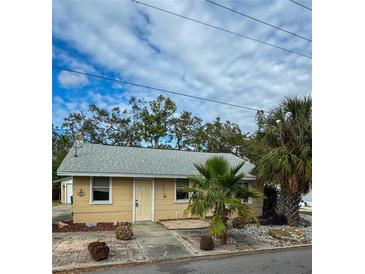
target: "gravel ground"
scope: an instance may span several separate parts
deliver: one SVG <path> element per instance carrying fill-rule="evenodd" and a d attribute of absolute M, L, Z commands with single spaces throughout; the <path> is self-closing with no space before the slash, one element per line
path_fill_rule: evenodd
<path fill-rule="evenodd" d="M 312 244 L 312 226 L 302 227 L 298 227 L 298 229 L 304 229 L 305 233 L 305 239 L 301 241 L 293 239 L 294 240 L 283 240 L 275 238 L 269 235 L 268 232 L 270 228 L 293 228 L 288 226 L 265 226 L 263 225 L 259 226 L 255 224 L 248 224 L 242 229 L 237 229 L 233 228 L 229 230 L 229 233 L 233 234 L 242 234 L 246 236 L 265 243 L 275 246 L 279 246 L 279 247 L 296 245 L 301 244 Z"/>

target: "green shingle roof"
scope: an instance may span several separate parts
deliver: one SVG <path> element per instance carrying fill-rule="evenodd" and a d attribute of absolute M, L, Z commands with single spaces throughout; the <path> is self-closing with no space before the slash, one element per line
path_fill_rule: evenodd
<path fill-rule="evenodd" d="M 230 153 L 209 153 L 174 150 L 116 146 L 85 143 L 82 148 L 78 149 L 78 157 L 74 157 L 74 148 L 71 148 L 69 152 L 56 172 L 60 176 L 111 176 L 134 177 L 174 178 L 183 178 L 193 175 L 197 175 L 197 171 L 193 164 L 196 163 L 201 163 L 214 156 L 222 156 L 228 160 L 230 164 L 236 165 L 244 160 Z M 254 166 L 247 160 L 240 171 L 244 173 L 247 179 L 255 179 L 249 173 Z"/>

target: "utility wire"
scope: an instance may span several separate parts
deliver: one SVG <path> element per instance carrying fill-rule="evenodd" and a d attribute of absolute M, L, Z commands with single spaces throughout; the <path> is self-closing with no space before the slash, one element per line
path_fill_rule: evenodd
<path fill-rule="evenodd" d="M 132 2 L 149 7 L 153 9 L 161 11 L 175 16 L 195 22 L 206 26 L 232 34 L 240 37 L 243 38 L 263 44 L 269 46 L 288 52 L 294 54 L 307 58 L 312 59 L 312 56 L 288 49 L 260 40 L 244 35 L 216 26 L 207 23 L 179 14 L 170 11 L 154 6 L 135 0 L 131 0 Z"/>
<path fill-rule="evenodd" d="M 271 24 L 261 20 L 248 15 L 242 12 L 237 11 L 226 6 L 224 6 L 220 4 L 210 0 L 205 0 L 208 2 L 212 4 L 220 7 L 233 12 L 241 15 L 248 18 L 258 22 L 276 29 L 281 31 L 292 35 L 310 42 L 312 42 L 312 40 L 308 38 L 297 34 L 281 28 L 277 26 Z"/>
<path fill-rule="evenodd" d="M 312 11 L 312 8 L 311 8 L 300 3 L 296 1 L 290 0 L 289 1 L 303 7 L 304 8 L 309 10 Z"/>
<path fill-rule="evenodd" d="M 211 99 L 202 97 L 195 96 L 179 92 L 149 86 L 131 82 L 126 81 L 99 75 L 88 73 L 83 72 L 71 69 L 61 67 L 57 66 L 53 66 L 54 69 L 63 70 L 61 71 L 66 71 L 82 75 L 84 75 L 109 81 L 111 81 L 140 87 L 144 88 L 172 94 L 178 95 L 195 99 L 207 101 L 219 104 L 226 105 L 239 108 L 245 109 L 262 113 L 265 111 L 258 109 L 229 103 Z"/>

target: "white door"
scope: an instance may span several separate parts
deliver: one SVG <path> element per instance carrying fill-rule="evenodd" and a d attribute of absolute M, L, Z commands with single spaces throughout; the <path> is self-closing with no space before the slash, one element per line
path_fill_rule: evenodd
<path fill-rule="evenodd" d="M 142 180 L 136 180 L 135 185 L 135 190 L 136 202 L 135 206 L 136 214 L 136 221 L 152 221 L 152 185 L 152 181 Z"/>
<path fill-rule="evenodd" d="M 72 184 L 66 184 L 66 203 L 69 204 L 71 203 L 71 197 L 73 193 L 72 192 Z"/>

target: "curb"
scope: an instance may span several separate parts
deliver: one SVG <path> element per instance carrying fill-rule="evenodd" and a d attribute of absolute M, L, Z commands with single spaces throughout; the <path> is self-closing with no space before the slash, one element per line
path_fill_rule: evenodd
<path fill-rule="evenodd" d="M 259 254 L 264 253 L 286 251 L 300 249 L 310 247 L 312 247 L 312 244 L 305 244 L 301 245 L 297 245 L 282 247 L 277 247 L 261 249 L 240 251 L 227 253 L 217 254 L 209 254 L 193 256 L 188 256 L 176 258 L 168 259 L 155 259 L 149 260 L 133 261 L 125 263 L 113 262 L 102 264 L 93 263 L 81 266 L 75 267 L 57 267 L 52 269 L 52 273 L 59 273 L 73 271 L 79 271 L 81 272 L 91 270 L 100 270 L 105 268 L 109 269 L 118 267 L 119 268 L 134 266 L 147 265 L 151 264 L 164 263 L 171 263 L 183 261 L 193 261 L 203 259 L 207 259 L 222 258 L 234 256 L 247 255 Z"/>

